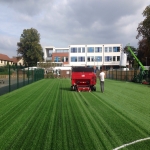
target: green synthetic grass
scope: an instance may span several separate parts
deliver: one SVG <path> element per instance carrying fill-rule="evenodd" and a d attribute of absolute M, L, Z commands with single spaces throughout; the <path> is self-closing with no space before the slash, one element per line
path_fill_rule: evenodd
<path fill-rule="evenodd" d="M 97 92 L 80 92 L 70 91 L 71 83 L 69 79 L 45 79 L 29 85 L 7 94 L 0 97 L 0 150 L 30 150 L 28 149 L 39 150 L 110 150 L 125 144 L 144 138 L 150 137 L 150 88 L 146 85 L 118 81 L 108 80 L 105 81 L 105 93 L 100 93 L 99 81 L 97 81 Z M 126 147 L 121 149 L 134 149 L 138 150 L 138 148 L 143 150 L 150 149 L 150 140 L 146 140 Z"/>

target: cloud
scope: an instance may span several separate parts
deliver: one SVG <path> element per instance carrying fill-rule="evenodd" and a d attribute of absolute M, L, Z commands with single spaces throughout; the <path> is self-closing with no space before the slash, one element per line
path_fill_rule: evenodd
<path fill-rule="evenodd" d="M 17 54 L 17 50 L 16 52 L 17 48 L 17 39 L 13 38 L 15 37 L 5 36 L 0 36 L 1 37 L 0 40 L 0 53 L 8 55 L 10 57 L 18 55 Z"/>
<path fill-rule="evenodd" d="M 50 10 L 50 8 L 53 4 L 54 0 L 1 0 L 0 4 L 1 3 L 5 5 L 9 8 L 13 9 L 18 12 L 21 13 L 26 14 L 30 16 L 38 15 L 41 11 L 43 11 L 48 5 Z"/>
<path fill-rule="evenodd" d="M 135 38 L 136 29 L 138 25 L 138 18 L 136 16 L 142 15 L 142 11 L 140 15 L 138 11 L 142 4 L 144 7 L 144 4 L 140 0 L 134 1 L 129 5 L 129 1 L 114 0 L 112 4 L 107 0 L 103 1 L 95 0 L 86 0 L 80 1 L 72 0 L 65 4 L 60 3 L 56 7 L 52 7 L 50 12 L 44 17 L 39 25 L 40 28 L 44 28 L 49 31 L 48 37 L 52 39 L 52 37 L 66 41 L 66 40 L 71 43 L 92 43 L 96 42 L 105 43 L 115 42 L 116 43 L 121 42 L 118 38 L 122 39 L 128 36 L 132 35 L 132 38 Z M 135 23 L 134 18 L 136 18 L 137 20 Z M 135 27 L 134 33 L 133 32 L 133 27 Z"/>
<path fill-rule="evenodd" d="M 142 13 L 146 7 L 146 6 L 150 4 L 148 0 L 141 1 L 141 0 L 132 1 L 126 0 L 112 0 L 114 1 L 106 0 L 54 0 L 27 0 L 23 1 L 17 0 L 1 0 L 0 3 L 1 14 L 0 19 L 0 33 L 3 36 L 7 36 L 13 42 L 19 41 L 20 36 L 24 29 L 34 28 L 37 29 L 41 36 L 41 45 L 44 46 L 67 47 L 71 44 L 83 44 L 120 43 L 125 45 L 129 42 L 136 47 L 138 40 L 136 39 L 137 31 L 138 24 L 144 19 Z M 14 43 L 14 47 L 17 45 Z"/>

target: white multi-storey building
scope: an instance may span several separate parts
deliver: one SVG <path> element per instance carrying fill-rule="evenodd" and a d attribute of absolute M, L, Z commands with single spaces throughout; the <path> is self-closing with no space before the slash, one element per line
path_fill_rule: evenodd
<path fill-rule="evenodd" d="M 122 47 L 122 44 L 88 44 L 86 45 L 70 45 L 69 48 L 62 48 L 48 47 L 44 47 L 44 57 L 45 61 L 48 60 L 50 60 L 56 62 L 62 62 L 64 66 L 94 66 L 99 68 L 99 67 L 103 66 L 105 69 L 110 68 L 114 68 L 119 67 L 120 63 L 120 59 Z"/>

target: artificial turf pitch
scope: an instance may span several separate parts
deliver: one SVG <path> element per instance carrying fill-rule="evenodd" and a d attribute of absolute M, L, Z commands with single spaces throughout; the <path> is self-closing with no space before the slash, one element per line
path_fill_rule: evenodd
<path fill-rule="evenodd" d="M 150 87 L 146 85 L 119 81 L 110 80 L 106 79 L 105 84 L 105 93 L 100 93 L 99 80 L 97 83 L 97 92 L 80 92 L 70 91 L 71 84 L 70 79 L 44 79 L 32 84 L 31 84 L 7 94 L 0 96 L 0 150 L 44 150 L 109 150 L 114 149 L 128 143 L 130 143 L 141 139 L 150 138 Z M 150 150 L 150 139 L 138 142 L 130 145 L 126 145 L 123 149 Z"/>

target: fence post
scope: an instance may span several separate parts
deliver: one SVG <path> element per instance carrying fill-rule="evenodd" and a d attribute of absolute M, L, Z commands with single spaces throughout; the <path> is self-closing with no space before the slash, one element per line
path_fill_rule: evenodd
<path fill-rule="evenodd" d="M 23 86 L 25 86 L 25 68 L 23 68 Z"/>
<path fill-rule="evenodd" d="M 10 83 L 11 85 L 11 81 L 10 70 L 10 64 L 9 66 L 9 70 L 8 68 L 9 74 L 9 93 L 11 90 L 11 86 Z"/>
<path fill-rule="evenodd" d="M 34 81 L 36 81 L 37 76 L 36 69 L 34 69 Z"/>
<path fill-rule="evenodd" d="M 33 75 L 34 70 L 32 68 L 32 84 L 34 81 L 34 73 Z"/>
<path fill-rule="evenodd" d="M 33 71 L 34 76 L 33 74 L 34 83 L 35 81 L 35 68 Z"/>
<path fill-rule="evenodd" d="M 17 90 L 19 88 L 19 84 L 18 71 L 18 66 L 16 64 L 17 74 Z"/>
<path fill-rule="evenodd" d="M 126 69 L 126 82 L 127 80 L 127 67 Z"/>
<path fill-rule="evenodd" d="M 28 85 L 29 83 L 29 65 L 28 67 Z"/>
<path fill-rule="evenodd" d="M 122 80 L 122 67 L 121 69 L 121 82 Z"/>

